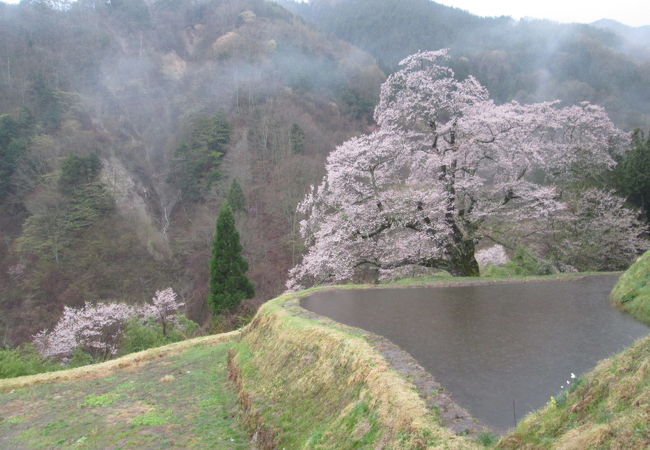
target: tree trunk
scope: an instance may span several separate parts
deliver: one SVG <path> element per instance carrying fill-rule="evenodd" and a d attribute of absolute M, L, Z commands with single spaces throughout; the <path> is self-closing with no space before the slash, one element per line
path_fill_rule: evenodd
<path fill-rule="evenodd" d="M 462 276 L 473 277 L 480 276 L 479 267 L 475 257 L 475 247 L 474 242 L 470 239 L 463 239 L 461 236 L 459 239 L 455 239 L 455 244 L 452 250 L 448 271 L 454 276 Z"/>

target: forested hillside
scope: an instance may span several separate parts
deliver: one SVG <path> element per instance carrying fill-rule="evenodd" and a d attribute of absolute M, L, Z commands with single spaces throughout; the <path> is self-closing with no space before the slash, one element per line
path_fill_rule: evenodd
<path fill-rule="evenodd" d="M 420 50 L 450 48 L 455 72 L 459 75 L 474 75 L 486 86 L 495 100 L 502 102 L 514 99 L 526 103 L 538 101 L 560 99 L 569 104 L 587 101 L 605 106 L 611 117 L 621 126 L 647 128 L 650 120 L 650 44 L 647 27 L 635 29 L 610 21 L 599 21 L 594 26 L 579 24 L 562 24 L 541 20 L 514 20 L 508 17 L 481 18 L 462 10 L 441 5 L 429 0 L 313 0 L 308 3 L 280 0 L 282 4 L 299 14 L 322 30 L 352 43 L 374 55 L 387 71 L 394 71 L 401 59 Z"/>
<path fill-rule="evenodd" d="M 237 187 L 236 223 L 258 297 L 237 313 L 248 315 L 256 303 L 281 292 L 289 269 L 300 263 L 304 251 L 296 208 L 310 186 L 322 180 L 325 157 L 347 138 L 376 130 L 372 115 L 386 73 L 396 72 L 398 61 L 419 49 L 451 48 L 449 64 L 460 80 L 474 74 L 498 104 L 514 99 L 527 103 L 558 98 L 568 105 L 586 101 L 601 105 L 626 133 L 636 127 L 648 129 L 650 113 L 650 58 L 644 32 L 604 21 L 593 26 L 479 17 L 425 0 L 314 0 L 308 4 L 257 0 L 24 0 L 18 5 L 0 5 L 0 345 L 15 345 L 54 323 L 65 305 L 76 306 L 97 299 L 140 303 L 150 298 L 156 290 L 173 287 L 187 307 L 190 318 L 202 323 L 207 317 L 208 263 L 217 212 L 233 186 Z M 646 158 L 647 138 L 637 132 L 635 149 L 618 180 L 571 180 L 615 189 L 635 206 L 647 208 L 643 171 L 636 170 Z M 296 17 L 280 4 L 303 16 Z"/>
<path fill-rule="evenodd" d="M 265 299 L 282 290 L 287 271 L 301 255 L 296 230 L 295 207 L 309 184 L 321 177 L 324 157 L 338 142 L 367 129 L 383 74 L 370 56 L 341 41 L 322 35 L 276 4 L 257 0 L 76 1 L 30 0 L 15 6 L 0 4 L 0 345 L 15 345 L 56 321 L 64 305 L 77 306 L 88 300 L 146 301 L 154 291 L 172 285 L 187 304 L 189 316 L 201 323 L 207 316 L 208 259 L 216 214 L 233 180 L 237 180 L 246 196 L 235 216 L 259 299 Z"/>

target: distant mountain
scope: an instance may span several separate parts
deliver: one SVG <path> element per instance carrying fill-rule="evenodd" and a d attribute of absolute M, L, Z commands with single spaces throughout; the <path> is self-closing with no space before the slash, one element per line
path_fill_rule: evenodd
<path fill-rule="evenodd" d="M 308 3 L 295 2 L 290 0 L 282 0 L 278 3 L 299 14 L 325 31 L 333 33 L 339 37 L 355 44 L 377 56 L 384 65 L 393 67 L 405 56 L 421 49 L 448 47 L 455 43 L 466 41 L 469 37 L 467 30 L 475 32 L 479 29 L 488 27 L 494 22 L 509 22 L 509 19 L 482 19 L 463 10 L 442 5 L 426 0 L 313 0 Z"/>
<path fill-rule="evenodd" d="M 650 58 L 650 26 L 631 27 L 616 21 L 608 19 L 603 19 L 590 24 L 593 26 L 602 29 L 610 31 L 621 37 L 624 42 L 623 48 L 627 54 L 641 61 L 647 62 Z"/>
<path fill-rule="evenodd" d="M 588 101 L 605 106 L 612 117 L 623 127 L 650 127 L 650 55 L 638 45 L 629 45 L 631 35 L 637 44 L 644 39 L 646 28 L 634 29 L 623 27 L 563 24 L 542 20 L 514 20 L 508 17 L 484 18 L 427 0 L 313 0 L 308 3 L 280 0 L 281 4 L 300 15 L 320 29 L 350 42 L 373 54 L 387 71 L 394 70 L 400 59 L 420 49 L 451 48 L 454 67 L 459 75 L 473 74 L 486 85 L 497 102 L 515 99 L 524 102 L 559 99 L 569 103 Z"/>
<path fill-rule="evenodd" d="M 650 45 L 650 25 L 638 27 L 632 27 L 610 19 L 602 19 L 590 24 L 593 26 L 611 31 L 621 36 L 626 39 L 647 45 Z"/>

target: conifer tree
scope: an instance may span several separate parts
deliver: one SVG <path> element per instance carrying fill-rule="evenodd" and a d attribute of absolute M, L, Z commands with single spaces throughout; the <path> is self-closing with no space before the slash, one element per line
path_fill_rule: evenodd
<path fill-rule="evenodd" d="M 255 295 L 253 284 L 246 276 L 248 265 L 241 254 L 242 248 L 238 231 L 236 229 L 232 209 L 226 200 L 221 208 L 216 223 L 216 230 L 212 250 L 212 255 L 210 263 L 210 282 L 208 298 L 208 302 L 215 315 L 234 308 L 244 299 L 251 298 Z"/>
<path fill-rule="evenodd" d="M 301 154 L 304 152 L 305 134 L 301 127 L 297 124 L 294 123 L 290 131 L 290 143 L 291 149 L 293 154 Z"/>
<path fill-rule="evenodd" d="M 231 184 L 228 196 L 228 201 L 233 211 L 245 211 L 246 207 L 246 201 L 245 196 L 243 190 L 241 186 L 235 178 Z"/>

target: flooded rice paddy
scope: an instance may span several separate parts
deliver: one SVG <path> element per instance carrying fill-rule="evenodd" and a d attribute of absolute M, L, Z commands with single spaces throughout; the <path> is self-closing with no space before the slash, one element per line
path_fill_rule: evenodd
<path fill-rule="evenodd" d="M 457 403 L 469 410 L 475 417 L 500 432 L 512 427 L 516 418 L 542 406 L 570 380 L 571 373 L 582 374 L 594 367 L 598 361 L 621 350 L 649 332 L 650 328 L 611 307 L 608 296 L 619 274 L 587 275 L 579 278 L 446 287 L 390 288 L 358 290 L 333 290 L 315 293 L 301 302 L 306 309 L 348 325 L 361 328 L 386 337 L 408 352 L 448 390 Z"/>

